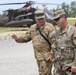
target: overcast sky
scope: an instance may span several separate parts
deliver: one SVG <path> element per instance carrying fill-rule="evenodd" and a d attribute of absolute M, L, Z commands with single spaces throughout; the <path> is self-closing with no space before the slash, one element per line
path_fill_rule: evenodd
<path fill-rule="evenodd" d="M 62 4 L 64 2 L 69 4 L 73 1 L 76 1 L 76 0 L 30 0 L 33 1 L 41 3 L 49 3 Z M 22 5 L 9 5 L 5 6 L 7 5 L 1 6 L 0 7 L 0 14 L 2 14 L 2 11 L 10 9 L 16 9 L 20 8 L 24 6 L 24 4 L 20 4 Z M 16 2 L 22 2 L 31 1 L 29 0 L 0 0 L 0 4 L 3 3 L 16 3 L 14 2 L 18 3 Z M 51 6 L 46 6 L 51 9 L 56 8 L 56 5 L 49 5 Z M 36 5 L 36 6 L 41 7 L 40 5 Z"/>

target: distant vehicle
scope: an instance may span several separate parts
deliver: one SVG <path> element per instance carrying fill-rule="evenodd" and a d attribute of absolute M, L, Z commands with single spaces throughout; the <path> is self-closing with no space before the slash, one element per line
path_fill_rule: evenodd
<path fill-rule="evenodd" d="M 21 27 L 25 26 L 29 27 L 33 24 L 35 23 L 34 14 L 35 11 L 40 9 L 35 8 L 32 8 L 31 5 L 34 4 L 46 4 L 44 5 L 48 4 L 52 4 L 50 3 L 36 3 L 33 1 L 27 1 L 29 2 L 15 3 L 8 3 L 0 4 L 1 5 L 8 5 L 21 4 L 26 4 L 21 8 L 17 9 L 13 10 L 15 9 L 10 9 L 6 10 L 7 16 L 3 18 L 0 18 L 0 27 Z M 52 21 L 53 13 L 49 11 L 51 10 L 49 10 L 45 8 L 44 8 L 46 19 L 48 22 L 53 23 L 54 23 L 53 19 Z M 27 12 L 26 9 L 27 11 L 27 7 L 31 9 Z"/>

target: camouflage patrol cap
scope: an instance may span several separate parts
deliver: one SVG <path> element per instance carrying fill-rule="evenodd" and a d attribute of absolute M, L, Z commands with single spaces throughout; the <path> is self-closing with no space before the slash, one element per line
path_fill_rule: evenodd
<path fill-rule="evenodd" d="M 44 12 L 44 10 L 39 10 L 35 11 L 35 18 L 37 19 L 44 18 L 45 17 Z"/>
<path fill-rule="evenodd" d="M 58 11 L 54 12 L 54 16 L 53 19 L 57 19 L 58 18 L 62 15 L 65 14 L 64 9 L 60 10 L 56 10 Z"/>

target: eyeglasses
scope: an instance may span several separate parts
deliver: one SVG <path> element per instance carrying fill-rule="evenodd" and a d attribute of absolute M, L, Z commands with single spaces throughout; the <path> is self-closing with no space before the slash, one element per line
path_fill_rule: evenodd
<path fill-rule="evenodd" d="M 59 17 L 53 20 L 56 21 L 56 22 L 60 20 L 61 17 Z"/>
<path fill-rule="evenodd" d="M 55 21 L 56 21 L 56 22 L 60 20 L 61 17 L 62 19 L 63 15 L 61 15 L 61 16 L 53 20 Z"/>

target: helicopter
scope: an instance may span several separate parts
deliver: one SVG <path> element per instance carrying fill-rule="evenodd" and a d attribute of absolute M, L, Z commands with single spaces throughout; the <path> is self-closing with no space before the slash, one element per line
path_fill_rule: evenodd
<path fill-rule="evenodd" d="M 34 17 L 35 17 L 34 13 L 36 10 L 40 10 L 39 9 L 31 7 L 33 4 L 38 4 L 49 5 L 52 3 L 38 3 L 34 1 L 26 1 L 28 2 L 16 3 L 8 3 L 0 4 L 1 5 L 9 5 L 22 4 L 26 4 L 21 8 L 13 10 L 15 9 L 9 9 L 4 12 L 8 12 L 7 13 L 6 17 L 2 18 L 0 18 L 0 27 L 29 27 L 34 24 L 36 23 Z M 46 16 L 46 21 L 52 23 L 53 25 L 54 21 L 52 20 L 53 14 L 53 13 L 48 10 L 49 9 L 44 8 L 45 18 Z M 31 9 L 27 10 L 26 9 L 28 8 L 27 7 Z M 56 4 L 51 4 L 54 5 L 58 5 Z M 28 12 L 27 13 L 27 11 L 28 11 Z"/>

